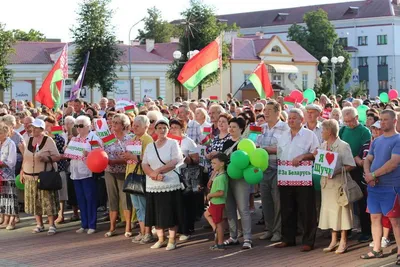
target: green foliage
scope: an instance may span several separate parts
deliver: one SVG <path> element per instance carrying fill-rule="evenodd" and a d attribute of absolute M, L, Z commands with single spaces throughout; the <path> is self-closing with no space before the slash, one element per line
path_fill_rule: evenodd
<path fill-rule="evenodd" d="M 171 37 L 180 36 L 179 28 L 175 25 L 171 24 L 167 21 L 162 19 L 162 14 L 160 10 L 155 7 L 147 9 L 148 15 L 144 20 L 144 30 L 139 30 L 138 38 L 143 45 L 146 39 L 154 39 L 156 43 L 160 43 L 169 42 Z"/>
<path fill-rule="evenodd" d="M 92 89 L 97 85 L 103 96 L 107 96 L 107 93 L 114 89 L 114 83 L 117 76 L 115 70 L 119 59 L 123 52 L 118 48 L 113 26 L 111 24 L 113 12 L 108 6 L 111 0 L 85 0 L 80 5 L 80 9 L 78 12 L 78 26 L 71 29 L 73 36 L 75 47 L 74 61 L 72 67 L 74 80 L 78 77 L 83 66 L 87 52 L 90 51 L 90 56 L 83 85 Z"/>
<path fill-rule="evenodd" d="M 335 56 L 344 56 L 346 60 L 341 66 L 336 65 L 335 76 L 336 91 L 338 92 L 344 90 L 344 87 L 351 77 L 352 70 L 350 64 L 350 54 L 345 51 L 341 45 L 337 44 L 338 37 L 333 26 L 329 20 L 326 12 L 321 9 L 306 13 L 303 18 L 306 25 L 306 27 L 294 24 L 290 27 L 288 33 L 288 39 L 295 41 L 298 43 L 317 59 L 320 60 L 323 56 L 332 57 L 332 48 L 334 45 L 333 54 Z M 321 73 L 322 82 L 317 86 L 318 94 L 330 94 L 332 85 L 331 78 L 332 73 L 325 68 L 327 67 L 320 63 L 318 69 Z"/>
<path fill-rule="evenodd" d="M 1 23 L 0 24 L 0 90 L 4 90 L 12 87 L 12 71 L 6 68 L 7 64 L 8 65 L 10 54 L 14 52 L 13 46 L 15 42 L 13 35 L 11 31 L 6 31 L 5 29 L 5 25 Z"/>
<path fill-rule="evenodd" d="M 29 32 L 27 32 L 17 29 L 11 30 L 15 40 L 18 41 L 36 41 L 41 42 L 46 40 L 46 38 L 44 34 L 39 31 L 33 30 L 35 29 L 30 29 Z"/>
<path fill-rule="evenodd" d="M 194 50 L 200 50 L 216 39 L 223 31 L 233 31 L 238 30 L 237 24 L 229 25 L 224 22 L 219 22 L 216 17 L 214 9 L 198 0 L 191 0 L 189 8 L 181 13 L 185 21 L 190 22 L 191 26 L 191 31 L 187 29 L 187 25 L 180 25 L 181 32 L 180 39 L 180 50 L 182 53 L 182 57 L 179 62 L 175 62 L 169 66 L 170 68 L 167 74 L 168 78 L 178 84 L 177 79 L 180 72 L 183 67 L 182 62 L 186 62 L 188 60 L 187 53 Z M 220 74 L 219 70 L 209 75 L 199 84 L 198 96 L 199 100 L 202 96 L 202 91 L 208 87 L 216 83 L 218 80 Z M 229 63 L 229 56 L 230 52 L 227 44 L 223 42 L 222 51 L 223 68 L 227 67 Z"/>
<path fill-rule="evenodd" d="M 351 92 L 353 97 L 359 97 L 364 94 L 367 94 L 367 90 L 365 88 L 365 81 L 361 81 L 361 83 L 357 85 L 352 86 L 349 90 L 349 92 Z"/>

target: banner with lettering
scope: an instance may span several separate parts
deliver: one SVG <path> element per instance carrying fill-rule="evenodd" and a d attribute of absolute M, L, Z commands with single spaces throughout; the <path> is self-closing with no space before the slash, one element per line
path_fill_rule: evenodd
<path fill-rule="evenodd" d="M 301 161 L 299 166 L 295 168 L 292 164 L 292 161 L 278 160 L 278 186 L 312 186 L 312 169 L 313 161 Z"/>
<path fill-rule="evenodd" d="M 85 138 L 83 138 L 73 137 L 69 143 L 67 147 L 64 152 L 64 155 L 66 158 L 78 160 L 83 160 L 86 158 L 84 154 L 84 151 L 90 151 L 90 144 L 86 142 Z"/>
<path fill-rule="evenodd" d="M 316 157 L 315 156 L 315 161 L 313 171 L 313 173 L 319 175 L 332 178 L 332 173 L 333 175 L 336 166 L 338 157 L 338 153 L 325 150 L 321 149 L 317 149 L 318 153 Z"/>
<path fill-rule="evenodd" d="M 127 99 L 119 99 L 116 103 L 115 110 L 120 110 L 124 112 L 125 112 L 125 107 L 127 106 L 131 106 L 135 104 L 131 101 Z"/>
<path fill-rule="evenodd" d="M 94 123 L 96 132 L 99 137 L 102 138 L 109 136 L 111 133 L 111 132 L 108 126 L 106 119 L 102 118 L 100 119 L 95 119 Z"/>
<path fill-rule="evenodd" d="M 208 162 L 206 158 L 206 152 L 207 146 L 202 145 L 198 145 L 197 148 L 197 149 L 199 156 L 199 165 L 205 167 L 207 166 L 207 162 Z"/>
<path fill-rule="evenodd" d="M 126 146 L 126 150 L 131 153 L 137 155 L 141 155 L 142 151 L 142 142 L 140 140 L 134 141 L 135 140 L 132 140 L 125 142 Z"/>

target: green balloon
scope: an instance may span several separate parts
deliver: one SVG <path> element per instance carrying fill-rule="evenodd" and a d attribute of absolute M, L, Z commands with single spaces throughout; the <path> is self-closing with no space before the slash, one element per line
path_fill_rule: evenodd
<path fill-rule="evenodd" d="M 385 92 L 384 92 L 380 94 L 379 97 L 380 101 L 383 103 L 388 103 L 389 101 L 389 97 L 387 93 Z"/>
<path fill-rule="evenodd" d="M 264 171 L 268 168 L 269 155 L 267 151 L 266 150 L 261 148 L 258 148 L 250 154 L 250 163 L 255 167 L 259 168 Z"/>
<path fill-rule="evenodd" d="M 236 168 L 231 162 L 228 166 L 227 170 L 228 176 L 232 179 L 239 179 L 243 178 L 243 170 L 241 169 Z"/>
<path fill-rule="evenodd" d="M 15 180 L 16 186 L 18 189 L 23 190 L 24 190 L 24 184 L 21 183 L 20 179 L 20 175 L 17 175 Z"/>
<path fill-rule="evenodd" d="M 253 185 L 257 184 L 261 182 L 263 178 L 263 171 L 259 168 L 258 168 L 251 165 L 249 167 L 244 170 L 244 178 L 247 183 L 251 185 Z"/>
<path fill-rule="evenodd" d="M 231 154 L 230 161 L 236 168 L 244 170 L 242 169 L 244 169 L 249 165 L 250 161 L 248 154 L 244 151 L 238 150 Z"/>
<path fill-rule="evenodd" d="M 307 104 L 313 103 L 316 98 L 316 94 L 314 90 L 312 89 L 306 89 L 303 93 L 303 97 L 307 99 L 308 100 Z"/>
<path fill-rule="evenodd" d="M 357 107 L 357 109 L 359 121 L 360 122 L 364 124 L 366 123 L 367 117 L 368 106 L 364 105 L 361 105 Z"/>
<path fill-rule="evenodd" d="M 246 138 L 241 140 L 238 145 L 238 150 L 240 150 L 244 151 L 248 154 L 251 154 L 256 148 L 255 143 L 251 140 Z"/>

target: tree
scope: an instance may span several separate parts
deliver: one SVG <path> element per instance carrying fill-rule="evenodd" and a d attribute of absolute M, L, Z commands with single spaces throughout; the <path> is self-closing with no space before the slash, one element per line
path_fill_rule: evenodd
<path fill-rule="evenodd" d="M 12 72 L 9 68 L 8 70 L 7 67 L 9 60 L 10 54 L 14 52 L 13 46 L 15 42 L 13 37 L 12 32 L 8 31 L 5 30 L 5 25 L 1 23 L 0 24 L 0 90 L 4 90 L 12 87 Z"/>
<path fill-rule="evenodd" d="M 83 85 L 92 89 L 97 85 L 103 96 L 107 96 L 107 93 L 114 89 L 114 83 L 117 76 L 115 72 L 116 67 L 122 52 L 118 47 L 111 23 L 113 12 L 108 6 L 111 0 L 85 0 L 80 6 L 78 13 L 78 26 L 71 29 L 75 46 L 74 60 L 72 66 L 74 80 L 77 79 L 82 68 L 88 51 L 90 51 L 90 57 L 87 68 Z"/>
<path fill-rule="evenodd" d="M 46 39 L 45 35 L 39 31 L 32 29 L 27 32 L 17 29 L 13 29 L 12 32 L 13 36 L 16 41 L 37 41 L 42 42 L 40 41 L 45 41 Z"/>
<path fill-rule="evenodd" d="M 162 19 L 162 14 L 160 10 L 155 7 L 147 9 L 148 15 L 144 20 L 144 30 L 139 30 L 139 34 L 137 38 L 143 45 L 146 39 L 154 39 L 156 43 L 160 43 L 169 42 L 171 37 L 175 37 L 175 35 L 179 36 L 179 29 L 175 25 L 171 24 L 165 20 Z"/>
<path fill-rule="evenodd" d="M 345 51 L 342 45 L 338 44 L 338 37 L 333 26 L 328 19 L 327 13 L 324 10 L 320 9 L 319 10 L 306 13 L 303 19 L 306 25 L 306 27 L 294 24 L 290 27 L 288 33 L 288 39 L 298 43 L 319 61 L 324 55 L 331 59 L 332 53 L 332 46 L 333 48 L 333 55 L 345 57 L 345 62 L 340 66 L 336 64 L 335 77 L 335 83 L 338 90 L 344 90 L 344 87 L 351 77 L 352 70 L 350 64 L 350 54 Z M 327 70 L 325 65 L 320 64 L 317 69 L 320 71 L 322 80 L 320 85 L 316 89 L 318 90 L 317 94 L 328 94 L 331 92 L 332 80 L 332 72 Z"/>
<path fill-rule="evenodd" d="M 181 62 L 175 62 L 171 64 L 168 73 L 168 78 L 178 84 L 177 79 L 183 66 L 182 62 L 186 62 L 188 60 L 187 53 L 194 50 L 200 50 L 218 37 L 222 32 L 227 31 L 238 30 L 237 24 L 229 25 L 226 23 L 218 21 L 215 15 L 214 9 L 198 0 L 191 0 L 189 8 L 181 13 L 185 21 L 185 25 L 180 25 L 181 29 L 180 44 L 180 50 L 182 54 Z M 198 86 L 198 99 L 201 99 L 203 90 L 217 82 L 219 77 L 220 72 L 218 71 L 207 76 Z M 229 48 L 227 44 L 223 42 L 222 47 L 222 52 L 223 68 L 227 67 L 229 63 Z"/>

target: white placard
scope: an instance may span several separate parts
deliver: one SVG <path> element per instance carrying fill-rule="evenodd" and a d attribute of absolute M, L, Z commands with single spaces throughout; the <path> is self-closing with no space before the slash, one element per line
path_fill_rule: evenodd
<path fill-rule="evenodd" d="M 117 80 L 114 85 L 115 85 L 114 95 L 114 99 L 132 99 L 131 97 L 131 93 L 129 80 Z"/>
<path fill-rule="evenodd" d="M 85 141 L 87 140 L 74 137 L 73 137 L 65 150 L 64 155 L 66 158 L 78 160 L 84 160 L 85 158 L 84 151 L 90 151 L 90 144 Z"/>
<path fill-rule="evenodd" d="M 117 100 L 116 105 L 115 107 L 116 111 L 120 110 L 124 112 L 125 112 L 125 109 L 124 108 L 128 106 L 134 105 L 135 104 L 131 101 L 127 99 L 119 99 L 121 100 Z"/>
<path fill-rule="evenodd" d="M 142 152 L 142 142 L 140 141 L 133 141 L 133 140 L 125 143 L 126 145 L 126 149 L 127 151 L 140 156 Z"/>
<path fill-rule="evenodd" d="M 293 166 L 291 161 L 278 160 L 278 186 L 312 186 L 312 167 L 313 161 L 301 161 L 298 167 Z"/>
<path fill-rule="evenodd" d="M 318 153 L 316 157 L 315 158 L 314 168 L 313 169 L 313 173 L 318 175 L 325 176 L 331 175 L 333 174 L 337 163 L 338 157 L 338 153 L 320 149 L 318 149 Z"/>
<path fill-rule="evenodd" d="M 99 137 L 102 138 L 109 136 L 111 134 L 111 130 L 110 132 L 106 119 L 102 118 L 103 119 L 95 119 L 94 123 L 96 132 Z"/>
<path fill-rule="evenodd" d="M 15 81 L 12 83 L 11 98 L 12 99 L 19 100 L 23 100 L 23 101 L 27 100 L 31 101 L 33 100 L 32 91 L 32 81 Z"/>
<path fill-rule="evenodd" d="M 148 97 L 149 97 L 154 100 L 157 98 L 157 83 L 155 79 L 149 80 L 151 79 L 142 79 L 141 82 L 141 98 L 142 100 L 145 96 Z"/>

